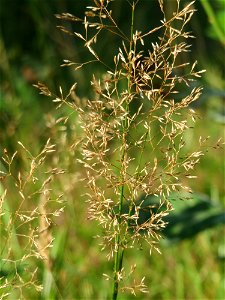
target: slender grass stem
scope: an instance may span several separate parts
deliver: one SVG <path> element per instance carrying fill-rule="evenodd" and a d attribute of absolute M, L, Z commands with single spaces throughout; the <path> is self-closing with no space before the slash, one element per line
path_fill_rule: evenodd
<path fill-rule="evenodd" d="M 115 243 L 115 249 L 114 270 L 114 278 L 113 291 L 113 295 L 112 299 L 115 300 L 117 299 L 118 293 L 119 284 L 119 280 L 118 276 L 122 269 L 123 264 L 124 250 L 123 245 L 121 245 L 121 234 L 120 230 L 121 220 L 121 216 L 123 208 L 124 192 L 125 189 L 124 176 L 125 175 L 121 174 L 121 184 L 122 182 L 120 193 L 119 213 L 118 220 L 119 226 L 119 230 L 116 236 Z M 124 144 L 123 151 L 121 159 L 121 170 L 122 170 L 125 157 L 126 149 L 126 136 L 127 132 L 128 122 L 127 116 L 126 115 L 123 125 L 123 132 L 125 141 L 123 141 Z M 135 5 L 133 0 L 132 8 L 132 12 L 130 40 L 130 48 L 129 54 L 132 50 L 133 40 L 134 16 L 134 11 Z M 128 93 L 130 96 L 131 91 L 130 80 L 130 76 L 128 76 L 128 82 L 127 80 L 128 89 Z M 126 112 L 130 111 L 129 110 L 129 103 L 127 100 L 126 107 Z M 130 63 L 130 68 L 132 67 Z"/>

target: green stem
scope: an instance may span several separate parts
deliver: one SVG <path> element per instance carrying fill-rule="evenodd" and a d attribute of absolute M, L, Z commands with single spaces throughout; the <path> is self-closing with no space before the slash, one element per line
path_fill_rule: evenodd
<path fill-rule="evenodd" d="M 115 240 L 116 250 L 114 260 L 114 278 L 113 291 L 113 295 L 112 300 L 116 300 L 118 295 L 119 281 L 118 274 L 121 272 L 123 264 L 124 250 L 123 245 L 121 245 L 120 227 L 121 223 L 121 216 L 123 208 L 124 192 L 125 186 L 123 173 L 121 176 L 121 187 L 120 194 L 119 213 L 118 220 L 119 226 L 119 230 L 116 236 Z M 126 148 L 126 135 L 128 123 L 127 116 L 124 121 L 123 128 L 123 133 L 125 138 L 122 156 L 121 159 L 121 168 L 123 168 L 123 163 L 125 158 Z M 135 5 L 133 0 L 132 9 L 131 31 L 130 36 L 130 52 L 128 53 L 131 53 L 133 42 L 132 43 L 133 39 L 134 17 L 134 11 Z M 128 76 L 128 94 L 132 93 L 131 92 L 130 81 L 130 76 Z M 128 113 L 129 108 L 129 104 L 127 101 L 126 106 L 126 110 Z"/>

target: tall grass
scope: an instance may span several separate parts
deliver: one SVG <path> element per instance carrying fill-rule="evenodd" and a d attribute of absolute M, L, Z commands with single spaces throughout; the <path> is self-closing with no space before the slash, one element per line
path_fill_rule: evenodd
<path fill-rule="evenodd" d="M 151 250 L 160 251 L 157 245 L 166 224 L 163 218 L 173 210 L 173 204 L 168 200 L 171 193 L 184 191 L 192 193 L 187 182 L 195 177 L 194 170 L 204 152 L 206 140 L 200 136 L 198 148 L 192 152 L 186 151 L 185 133 L 193 127 L 197 117 L 195 111 L 189 107 L 191 103 L 197 100 L 201 94 L 201 87 L 190 88 L 190 84 L 205 71 L 195 71 L 197 62 L 190 66 L 188 61 L 179 64 L 179 56 L 190 50 L 189 40 L 194 36 L 189 32 L 185 31 L 185 27 L 195 11 L 193 1 L 182 8 L 179 0 L 171 18 L 165 14 L 163 1 L 158 1 L 163 18 L 157 27 L 141 32 L 134 28 L 135 12 L 138 1 L 127 1 L 130 12 L 130 34 L 128 35 L 119 27 L 110 7 L 112 1 L 93 0 L 93 6 L 88 6 L 84 17 L 77 17 L 68 13 L 55 16 L 61 20 L 83 23 L 84 28 L 83 32 L 70 32 L 64 26 L 60 26 L 61 30 L 80 39 L 94 59 L 80 63 L 65 60 L 63 66 L 72 66 L 77 70 L 90 63 L 97 62 L 105 68 L 106 72 L 100 77 L 94 74 L 91 81 L 92 93 L 91 99 L 81 103 L 76 94 L 77 84 L 75 83 L 65 97 L 60 86 L 60 95 L 55 95 L 43 84 L 36 85 L 44 95 L 51 96 L 60 108 L 64 103 L 77 112 L 80 120 L 83 136 L 80 142 L 82 157 L 79 161 L 86 172 L 86 183 L 90 189 L 85 198 L 88 203 L 89 219 L 97 221 L 102 229 L 101 243 L 102 249 L 108 251 L 107 258 L 114 261 L 113 274 L 104 274 L 107 280 L 111 280 L 113 288 L 112 299 L 117 299 L 119 291 L 130 291 L 133 295 L 137 291 L 148 292 L 144 282 L 144 277 L 138 281 L 133 276 L 135 264 L 128 271 L 124 267 L 124 260 L 129 249 L 142 247 L 142 243 L 147 242 Z M 120 38 L 117 53 L 107 61 L 103 61 L 95 49 L 95 44 L 101 42 L 104 30 Z M 158 204 L 149 205 L 144 202 L 148 195 L 155 195 L 158 199 Z M 151 215 L 143 224 L 138 221 L 142 210 Z M 152 39 L 153 34 L 158 36 L 156 41 L 152 42 L 150 48 L 146 50 L 145 43 Z M 185 88 L 186 94 L 180 94 Z M 111 67 L 113 61 L 115 67 Z"/>

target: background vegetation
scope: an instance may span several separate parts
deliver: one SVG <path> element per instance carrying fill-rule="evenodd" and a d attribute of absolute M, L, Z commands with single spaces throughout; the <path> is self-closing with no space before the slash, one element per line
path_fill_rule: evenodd
<path fill-rule="evenodd" d="M 80 154 L 73 146 L 80 134 L 77 116 L 66 108 L 56 110 L 55 104 L 39 94 L 32 84 L 42 81 L 58 93 L 59 85 L 66 91 L 74 82 L 78 82 L 78 95 L 83 101 L 90 95 L 89 82 L 93 72 L 101 74 L 103 70 L 98 64 L 89 66 L 83 71 L 75 71 L 71 68 L 58 67 L 67 59 L 80 62 L 89 59 L 85 50 L 78 41 L 55 28 L 62 25 L 62 21 L 57 20 L 54 15 L 58 13 L 69 12 L 77 16 L 84 14 L 84 8 L 92 1 L 40 0 L 1 0 L 0 18 L 1 22 L 0 37 L 1 54 L 0 59 L 1 92 L 0 145 L 1 156 L 17 154 L 11 166 L 11 172 L 17 178 L 20 169 L 28 182 L 26 192 L 30 195 L 35 191 L 32 184 L 26 176 L 30 169 L 30 162 L 37 157 L 49 137 L 55 146 L 55 152 L 49 152 L 44 165 L 38 166 L 35 176 L 41 178 L 40 191 L 47 177 L 46 173 L 49 169 L 60 168 L 66 174 L 57 174 L 49 189 L 52 189 L 52 205 L 49 212 L 55 212 L 63 206 L 65 211 L 57 217 L 57 213 L 51 216 L 52 225 L 46 238 L 55 238 L 50 252 L 45 252 L 46 258 L 42 264 L 35 256 L 30 255 L 26 263 L 17 265 L 4 262 L 4 227 L 14 232 L 8 237 L 11 259 L 15 262 L 22 252 L 27 249 L 22 238 L 17 234 L 20 229 L 20 222 L 9 226 L 9 220 L 16 212 L 21 200 L 13 176 L 3 180 L 0 187 L 1 195 L 7 186 L 8 192 L 3 208 L 4 215 L 1 221 L 1 277 L 10 280 L 17 273 L 22 281 L 33 282 L 32 278 L 26 278 L 26 269 L 34 270 L 38 267 L 36 280 L 45 287 L 39 296 L 33 284 L 16 289 L 20 285 L 16 281 L 1 291 L 8 294 L 7 299 L 17 299 L 21 291 L 26 299 L 107 299 L 111 292 L 111 288 L 101 275 L 112 269 L 93 236 L 99 234 L 98 226 L 87 219 L 87 205 L 85 201 L 85 186 L 80 180 L 82 173 L 76 161 Z M 143 250 L 130 252 L 126 260 L 128 267 L 131 257 L 135 257 L 139 279 L 145 274 L 151 299 L 223 299 L 225 291 L 224 284 L 224 261 L 225 257 L 224 234 L 224 153 L 221 148 L 209 151 L 200 164 L 197 173 L 198 179 L 192 181 L 193 199 L 183 203 L 176 202 L 177 210 L 172 221 L 178 220 L 177 225 L 165 231 L 164 238 L 160 243 L 161 255 L 154 253 L 150 256 L 146 246 Z M 204 92 L 195 107 L 200 117 L 192 133 L 186 137 L 190 149 L 196 149 L 198 136 L 211 137 L 209 144 L 214 145 L 219 138 L 224 135 L 225 72 L 224 67 L 225 25 L 225 2 L 221 0 L 213 1 L 198 1 L 194 4 L 197 10 L 189 25 L 196 38 L 192 43 L 192 52 L 186 54 L 192 63 L 198 59 L 200 69 L 208 70 L 198 82 L 204 87 Z M 153 28 L 161 17 L 157 1 L 144 0 L 139 3 L 135 18 L 135 24 L 141 31 L 149 22 Z M 114 4 L 115 13 L 122 28 L 126 31 L 129 20 L 126 1 L 116 0 Z M 98 46 L 105 60 L 112 56 L 117 45 L 115 40 L 108 41 L 107 36 Z M 42 201 L 38 192 L 23 203 L 25 211 L 30 211 Z M 165 1 L 168 14 L 172 13 L 175 1 Z M 70 114 L 70 118 L 66 125 L 56 120 Z M 136 299 L 149 299 L 149 295 L 138 294 Z M 6 173 L 7 165 L 3 159 L 1 165 L 2 171 Z M 19 140 L 33 154 L 31 155 L 18 144 Z M 120 299 L 134 299 L 128 294 L 123 294 Z M 59 194 L 63 194 L 63 203 L 59 202 Z M 71 24 L 67 23 L 68 29 L 73 29 Z M 193 208 L 186 211 L 187 206 Z M 34 222 L 38 222 L 38 215 Z"/>

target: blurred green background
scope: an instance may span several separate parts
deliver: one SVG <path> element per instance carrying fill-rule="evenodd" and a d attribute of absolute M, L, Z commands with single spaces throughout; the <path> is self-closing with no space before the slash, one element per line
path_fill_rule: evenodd
<path fill-rule="evenodd" d="M 39 296 L 31 289 L 26 292 L 27 299 L 107 299 L 112 287 L 102 278 L 102 273 L 107 273 L 112 268 L 112 264 L 108 262 L 93 236 L 99 233 L 98 228 L 87 220 L 83 186 L 76 180 L 82 176 L 76 162 L 79 153 L 69 150 L 78 135 L 76 114 L 72 115 L 65 127 L 55 122 L 58 117 L 67 116 L 70 112 L 68 108 L 56 110 L 55 105 L 48 98 L 41 96 L 33 86 L 38 81 L 43 82 L 58 94 L 59 84 L 66 92 L 74 82 L 78 82 L 78 97 L 88 97 L 90 87 L 89 80 L 94 72 L 100 75 L 104 70 L 99 65 L 95 64 L 82 70 L 75 71 L 71 68 L 60 67 L 64 59 L 81 62 L 89 59 L 87 53 L 78 40 L 61 32 L 56 26 L 65 24 L 55 18 L 55 14 L 66 12 L 79 16 L 84 15 L 85 7 L 93 1 L 83 0 L 0 0 L 0 68 L 1 90 L 0 147 L 1 155 L 5 147 L 11 154 L 18 150 L 18 155 L 14 166 L 15 170 L 26 168 L 26 163 L 16 141 L 21 141 L 32 153 L 36 154 L 49 137 L 57 146 L 57 157 L 52 157 L 51 164 L 68 170 L 55 184 L 55 190 L 64 193 L 65 209 L 64 215 L 57 219 L 52 231 L 55 241 L 51 253 L 53 264 L 50 272 L 40 263 L 38 276 L 45 288 Z M 149 257 L 149 249 L 130 251 L 127 255 L 125 264 L 129 267 L 132 259 L 137 264 L 137 277 L 145 276 L 151 295 L 137 295 L 137 299 L 225 299 L 224 274 L 225 247 L 224 242 L 224 210 L 225 202 L 224 169 L 224 150 L 211 148 L 198 167 L 197 173 L 198 179 L 193 181 L 194 200 L 186 206 L 193 209 L 185 212 L 186 203 L 178 204 L 178 211 L 171 222 L 179 218 L 183 221 L 177 223 L 176 234 L 168 229 L 160 246 L 162 255 L 154 253 Z M 193 62 L 198 59 L 198 69 L 208 70 L 197 83 L 204 87 L 203 94 L 194 107 L 201 117 L 192 133 L 186 137 L 190 149 L 197 148 L 199 136 L 211 137 L 210 144 L 214 145 L 219 138 L 224 136 L 225 112 L 225 0 L 197 0 L 194 5 L 197 10 L 188 26 L 197 38 L 190 41 L 193 49 L 183 59 Z M 146 25 L 153 27 L 159 24 L 161 16 L 157 0 L 140 0 L 135 17 L 135 28 L 145 30 Z M 116 0 L 113 5 L 115 16 L 123 30 L 129 32 L 130 16 L 127 12 L 127 1 Z M 112 40 L 106 35 L 99 44 L 98 50 L 104 60 L 110 63 L 117 47 L 116 39 Z M 9 184 L 8 207 L 12 210 L 17 198 Z M 167 14 L 171 14 L 176 6 L 176 1 L 165 1 Z M 79 31 L 79 25 L 66 23 L 67 29 Z M 123 294 L 118 299 L 134 299 L 128 294 Z M 12 294 L 10 299 L 16 299 L 18 294 Z M 182 5 L 189 1 L 182 0 Z"/>

